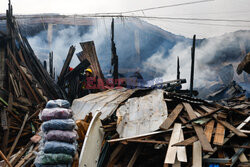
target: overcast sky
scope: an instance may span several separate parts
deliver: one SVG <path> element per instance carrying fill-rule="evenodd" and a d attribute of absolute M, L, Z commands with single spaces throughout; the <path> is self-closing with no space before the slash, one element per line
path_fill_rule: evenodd
<path fill-rule="evenodd" d="M 215 0 L 213 1 L 205 2 L 197 4 L 193 4 L 166 8 L 141 12 L 131 13 L 134 15 L 151 16 L 191 18 L 214 19 L 226 19 L 249 20 L 249 22 L 235 22 L 229 21 L 225 22 L 205 21 L 194 21 L 172 20 L 146 19 L 145 20 L 175 34 L 184 35 L 182 36 L 191 37 L 194 33 L 199 38 L 209 37 L 221 35 L 228 32 L 233 32 L 233 31 L 250 29 L 250 0 Z M 49 13 L 72 14 L 85 14 L 119 12 L 141 9 L 182 3 L 198 1 L 200 0 L 12 0 L 14 14 L 26 14 Z M 7 8 L 8 0 L 0 0 L 0 13 L 4 13 Z"/>

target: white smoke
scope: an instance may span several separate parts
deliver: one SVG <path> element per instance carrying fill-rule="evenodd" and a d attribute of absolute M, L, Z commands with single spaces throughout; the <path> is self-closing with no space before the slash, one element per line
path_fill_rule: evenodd
<path fill-rule="evenodd" d="M 209 39 L 202 42 L 200 46 L 196 47 L 195 54 L 195 62 L 194 83 L 194 87 L 205 87 L 210 85 L 210 81 L 214 81 L 218 79 L 218 70 L 225 65 L 233 63 L 235 72 L 239 61 L 240 54 L 227 55 L 222 52 L 218 56 L 218 52 L 226 50 L 230 47 L 236 49 L 238 44 L 239 37 L 242 40 L 249 38 L 249 33 L 239 33 L 235 35 L 230 34 L 220 37 Z M 168 51 L 169 55 L 168 56 L 164 55 L 165 51 L 163 50 L 158 51 L 145 61 L 144 62 L 144 69 L 153 68 L 159 73 L 163 74 L 162 78 L 164 81 L 168 80 L 172 80 L 176 79 L 177 75 L 177 56 L 179 57 L 180 63 L 180 70 L 181 78 L 187 79 L 187 84 L 185 84 L 184 88 L 188 88 L 190 79 L 191 67 L 191 46 L 192 42 L 190 39 L 189 43 L 185 42 L 181 42 L 176 44 L 172 49 Z M 237 78 L 237 74 L 235 74 L 235 78 Z"/>
<path fill-rule="evenodd" d="M 57 76 L 59 74 L 61 70 L 67 55 L 69 49 L 71 45 L 75 46 L 76 48 L 75 54 L 73 57 L 71 61 L 70 66 L 73 67 L 77 66 L 79 63 L 79 61 L 76 55 L 76 53 L 77 53 L 83 50 L 82 49 L 79 43 L 81 42 L 94 41 L 97 52 L 97 53 L 100 51 L 97 49 L 106 49 L 101 47 L 103 46 L 103 43 L 109 39 L 110 30 L 106 27 L 105 22 L 105 20 L 99 20 L 101 21 L 95 23 L 95 26 L 92 26 L 86 33 L 82 34 L 81 33 L 80 27 L 76 26 L 71 26 L 61 29 L 57 30 L 55 26 L 53 31 L 57 31 L 56 36 L 54 35 L 52 39 L 51 47 L 51 51 L 53 51 L 54 59 L 53 61 Z M 40 53 L 42 52 L 41 48 L 49 48 L 48 43 L 46 40 L 46 31 L 42 31 L 44 32 L 41 32 L 37 35 L 28 39 L 29 42 L 37 55 L 41 61 L 46 60 L 47 60 L 48 63 L 48 56 L 49 50 L 45 50 L 45 53 Z M 106 61 L 111 58 L 104 55 L 99 54 L 98 57 L 100 62 L 101 61 Z M 110 47 L 110 43 L 108 43 L 104 45 L 108 50 Z"/>
<path fill-rule="evenodd" d="M 225 65 L 232 63 L 236 71 L 238 63 L 243 59 L 240 56 L 240 52 L 229 54 L 225 51 L 232 49 L 232 52 L 239 50 L 239 42 L 247 45 L 249 49 L 250 43 L 250 33 L 242 31 L 234 33 L 230 33 L 219 37 L 203 40 L 202 42 L 198 42 L 195 53 L 195 60 L 194 87 L 205 87 L 214 81 L 218 81 L 218 71 Z M 93 40 L 95 44 L 98 57 L 102 70 L 110 69 L 111 46 L 110 45 L 110 19 L 101 19 L 96 21 L 94 25 L 86 32 L 82 33 L 83 31 L 80 26 L 70 26 L 57 30 L 56 36 L 53 36 L 51 48 L 54 54 L 54 65 L 56 69 L 56 74 L 60 73 L 62 67 L 67 55 L 69 47 L 72 45 L 76 46 L 76 53 L 82 51 L 79 43 Z M 177 56 L 179 56 L 181 77 L 187 79 L 187 84 L 183 85 L 185 89 L 189 87 L 191 62 L 191 49 L 192 39 L 185 39 L 181 40 L 170 49 L 166 47 L 169 42 L 169 37 L 160 46 L 154 45 L 157 38 L 153 38 L 152 42 L 150 37 L 146 41 L 142 41 L 140 44 L 141 53 L 150 47 L 151 50 L 153 45 L 155 49 L 150 53 L 147 51 L 143 53 L 146 55 L 141 55 L 143 69 L 139 70 L 145 73 L 156 72 L 154 77 L 161 77 L 163 81 L 167 81 L 176 79 L 177 71 Z M 133 45 L 134 41 L 133 32 L 136 27 L 128 26 L 131 24 L 121 24 L 123 21 L 116 20 L 115 29 L 115 40 L 117 49 L 117 53 L 119 57 L 119 67 L 124 64 L 131 64 L 129 68 L 134 65 L 141 68 L 141 64 L 136 64 L 133 53 Z M 37 35 L 28 39 L 35 52 L 40 50 L 36 48 L 49 48 L 47 42 L 47 32 L 43 31 Z M 73 67 L 79 64 L 79 61 L 76 55 L 74 55 L 70 65 Z M 158 30 L 157 31 L 152 28 L 144 26 L 144 23 L 140 23 L 143 25 L 143 30 L 145 29 L 156 34 Z M 41 60 L 48 59 L 48 53 L 44 56 L 37 54 Z M 177 41 L 174 34 L 171 40 Z M 236 73 L 235 78 L 239 79 L 237 75 Z M 196 38 L 199 38 L 198 33 Z M 152 54 L 155 50 L 157 51 L 153 54 Z M 147 58 L 146 54 L 150 56 Z"/>

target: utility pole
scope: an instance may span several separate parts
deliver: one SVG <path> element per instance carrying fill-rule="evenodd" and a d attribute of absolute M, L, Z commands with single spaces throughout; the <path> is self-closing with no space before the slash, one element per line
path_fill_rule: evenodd
<path fill-rule="evenodd" d="M 190 96 L 194 95 L 193 94 L 193 87 L 194 73 L 194 68 L 195 54 L 195 47 L 196 35 L 194 35 L 193 38 L 193 44 L 191 50 L 191 70 L 190 85 Z"/>
<path fill-rule="evenodd" d="M 177 57 L 177 80 L 180 79 L 180 70 L 179 57 Z"/>
<path fill-rule="evenodd" d="M 118 57 L 116 51 L 116 47 L 114 41 L 114 20 L 112 17 L 111 30 L 111 50 L 112 54 L 111 63 L 111 69 L 112 67 L 111 71 L 113 78 L 113 82 L 115 85 L 115 81 L 117 81 L 118 77 Z"/>

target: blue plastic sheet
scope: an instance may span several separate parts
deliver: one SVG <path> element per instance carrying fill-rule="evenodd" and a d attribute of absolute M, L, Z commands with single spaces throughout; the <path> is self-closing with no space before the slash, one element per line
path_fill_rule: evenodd
<path fill-rule="evenodd" d="M 51 153 L 55 154 L 60 153 L 67 154 L 73 156 L 75 155 L 76 150 L 76 146 L 73 144 L 66 143 L 64 142 L 53 141 L 50 141 L 46 142 L 43 149 L 44 153 Z"/>
<path fill-rule="evenodd" d="M 71 109 L 61 108 L 46 108 L 42 110 L 40 114 L 40 117 L 42 121 L 48 121 L 54 119 L 67 119 L 72 118 L 73 112 Z"/>
<path fill-rule="evenodd" d="M 58 108 L 56 107 L 63 108 L 70 108 L 70 103 L 66 100 L 60 99 L 56 99 L 58 100 L 49 100 L 47 103 L 45 108 Z"/>
<path fill-rule="evenodd" d="M 63 142 L 72 143 L 76 141 L 77 137 L 77 132 L 75 131 L 68 131 L 56 130 L 52 130 L 48 132 L 45 136 L 45 140 L 50 141 L 59 141 Z"/>
<path fill-rule="evenodd" d="M 72 131 L 75 127 L 76 126 L 74 121 L 71 119 L 53 119 L 55 120 L 50 120 L 46 122 L 45 121 L 42 125 L 42 130 L 43 132 L 47 132 L 51 130 L 57 130 Z"/>

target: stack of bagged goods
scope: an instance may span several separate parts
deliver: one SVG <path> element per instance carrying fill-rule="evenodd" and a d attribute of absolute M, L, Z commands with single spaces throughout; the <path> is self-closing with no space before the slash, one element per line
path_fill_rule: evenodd
<path fill-rule="evenodd" d="M 37 155 L 35 162 L 36 167 L 70 167 L 73 161 L 73 159 L 77 149 L 77 133 L 75 130 L 76 125 L 74 120 L 72 119 L 73 113 L 70 107 L 70 103 L 66 100 L 57 99 L 59 100 L 51 100 L 47 102 L 45 109 L 42 110 L 39 116 L 42 121 L 43 121 L 41 134 L 42 138 L 40 143 L 39 152 Z"/>

